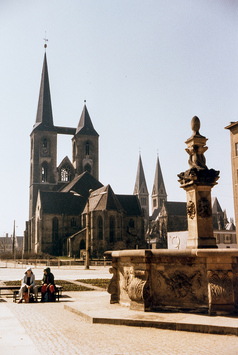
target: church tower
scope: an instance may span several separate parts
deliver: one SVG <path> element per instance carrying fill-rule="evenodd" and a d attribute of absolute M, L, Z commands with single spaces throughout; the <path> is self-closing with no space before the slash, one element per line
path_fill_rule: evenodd
<path fill-rule="evenodd" d="M 98 180 L 99 178 L 99 169 L 98 146 L 98 139 L 99 135 L 94 128 L 85 103 L 74 137 L 72 139 L 72 147 L 73 165 L 77 174 L 79 175 L 86 171 L 87 171 L 94 177 Z"/>
<path fill-rule="evenodd" d="M 153 217 L 155 213 L 160 211 L 161 207 L 162 207 L 163 201 L 167 201 L 167 195 L 164 183 L 161 169 L 158 155 L 157 157 L 156 169 L 153 187 L 151 198 L 152 198 L 152 215 Z"/>
<path fill-rule="evenodd" d="M 29 215 L 29 219 L 31 220 L 35 213 L 35 209 L 38 191 L 38 190 L 51 191 L 56 183 L 57 181 L 57 172 L 56 168 L 57 164 L 57 132 L 53 123 L 53 119 L 51 101 L 49 81 L 46 53 L 45 52 L 44 59 L 41 80 L 36 121 L 30 136 L 31 141 L 30 164 L 30 192 Z"/>
<path fill-rule="evenodd" d="M 147 226 L 149 219 L 149 195 L 145 178 L 144 171 L 142 163 L 141 154 L 139 154 L 139 159 L 137 172 L 135 185 L 133 194 L 138 196 L 140 203 L 142 209 L 144 213 L 144 217 L 146 221 L 146 223 L 145 227 Z"/>

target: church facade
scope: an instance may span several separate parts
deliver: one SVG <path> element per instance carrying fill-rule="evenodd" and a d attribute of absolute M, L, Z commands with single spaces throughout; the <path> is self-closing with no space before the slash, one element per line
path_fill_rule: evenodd
<path fill-rule="evenodd" d="M 121 247 L 134 248 L 144 246 L 144 222 L 142 210 L 137 196 L 131 195 L 116 195 L 110 186 L 106 187 L 99 181 L 99 161 L 98 144 L 99 136 L 94 127 L 85 103 L 77 128 L 55 126 L 53 120 L 46 52 L 44 58 L 36 119 L 30 138 L 31 143 L 30 164 L 30 185 L 29 208 L 29 219 L 26 223 L 26 229 L 24 235 L 24 251 L 34 253 L 48 253 L 54 255 L 63 255 L 72 254 L 79 257 L 85 248 L 86 206 L 89 202 L 90 210 L 90 246 L 91 254 L 101 256 L 105 250 Z M 72 161 L 66 156 L 57 167 L 57 137 L 60 134 L 71 136 L 72 144 Z M 102 197 L 102 201 L 95 206 L 95 195 Z"/>

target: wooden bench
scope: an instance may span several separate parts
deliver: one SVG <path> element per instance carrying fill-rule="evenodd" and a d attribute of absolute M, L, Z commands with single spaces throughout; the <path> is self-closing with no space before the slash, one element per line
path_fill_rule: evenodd
<path fill-rule="evenodd" d="M 2 293 L 1 292 L 2 290 L 6 291 L 8 291 L 3 294 L 5 295 L 11 295 L 12 297 L 13 292 L 16 291 L 18 292 L 20 288 L 20 286 L 13 285 L 9 286 L 5 285 L 1 285 L 0 288 L 0 297 L 2 297 Z"/>
<path fill-rule="evenodd" d="M 11 286 L 3 285 L 5 286 L 0 286 L 0 297 L 2 296 L 1 292 L 2 290 L 6 291 L 8 291 L 3 294 L 5 295 L 11 295 L 13 298 L 13 302 L 16 302 L 18 298 L 18 294 L 20 287 L 20 286 L 13 285 Z M 63 295 L 62 294 L 63 287 L 59 285 L 55 285 L 55 296 L 57 301 L 59 301 L 59 297 Z M 38 286 L 38 299 L 41 299 L 41 286 Z"/>

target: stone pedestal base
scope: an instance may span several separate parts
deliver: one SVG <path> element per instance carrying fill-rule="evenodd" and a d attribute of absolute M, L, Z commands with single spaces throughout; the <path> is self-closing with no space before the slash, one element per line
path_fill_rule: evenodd
<path fill-rule="evenodd" d="M 187 212 L 188 228 L 189 234 L 187 242 L 187 249 L 204 248 L 217 248 L 216 241 L 213 235 L 213 223 L 212 219 L 211 198 L 211 186 L 199 186 L 195 184 L 191 184 L 193 185 L 183 186 L 187 193 Z"/>
<path fill-rule="evenodd" d="M 183 251 L 159 250 L 133 250 L 106 252 L 105 255 L 111 255 L 112 259 L 112 266 L 111 270 L 113 277 L 109 285 L 108 291 L 111 295 L 111 303 L 117 302 L 124 306 L 128 306 L 134 309 L 146 311 L 174 311 L 213 314 L 231 314 L 238 311 L 238 251 L 234 250 L 228 250 L 195 249 Z"/>

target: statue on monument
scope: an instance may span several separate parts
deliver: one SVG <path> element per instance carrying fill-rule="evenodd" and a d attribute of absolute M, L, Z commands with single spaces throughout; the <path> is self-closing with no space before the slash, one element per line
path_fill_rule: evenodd
<path fill-rule="evenodd" d="M 193 133 L 191 137 L 185 142 L 187 145 L 186 151 L 189 155 L 189 159 L 188 161 L 190 169 L 182 173 L 178 174 L 180 185 L 194 184 L 192 183 L 215 185 L 217 180 L 219 179 L 219 171 L 212 169 L 208 169 L 206 165 L 206 160 L 204 154 L 208 148 L 206 145 L 207 138 L 203 136 L 199 133 L 200 125 L 200 121 L 198 117 L 194 116 L 191 121 L 191 126 Z"/>

